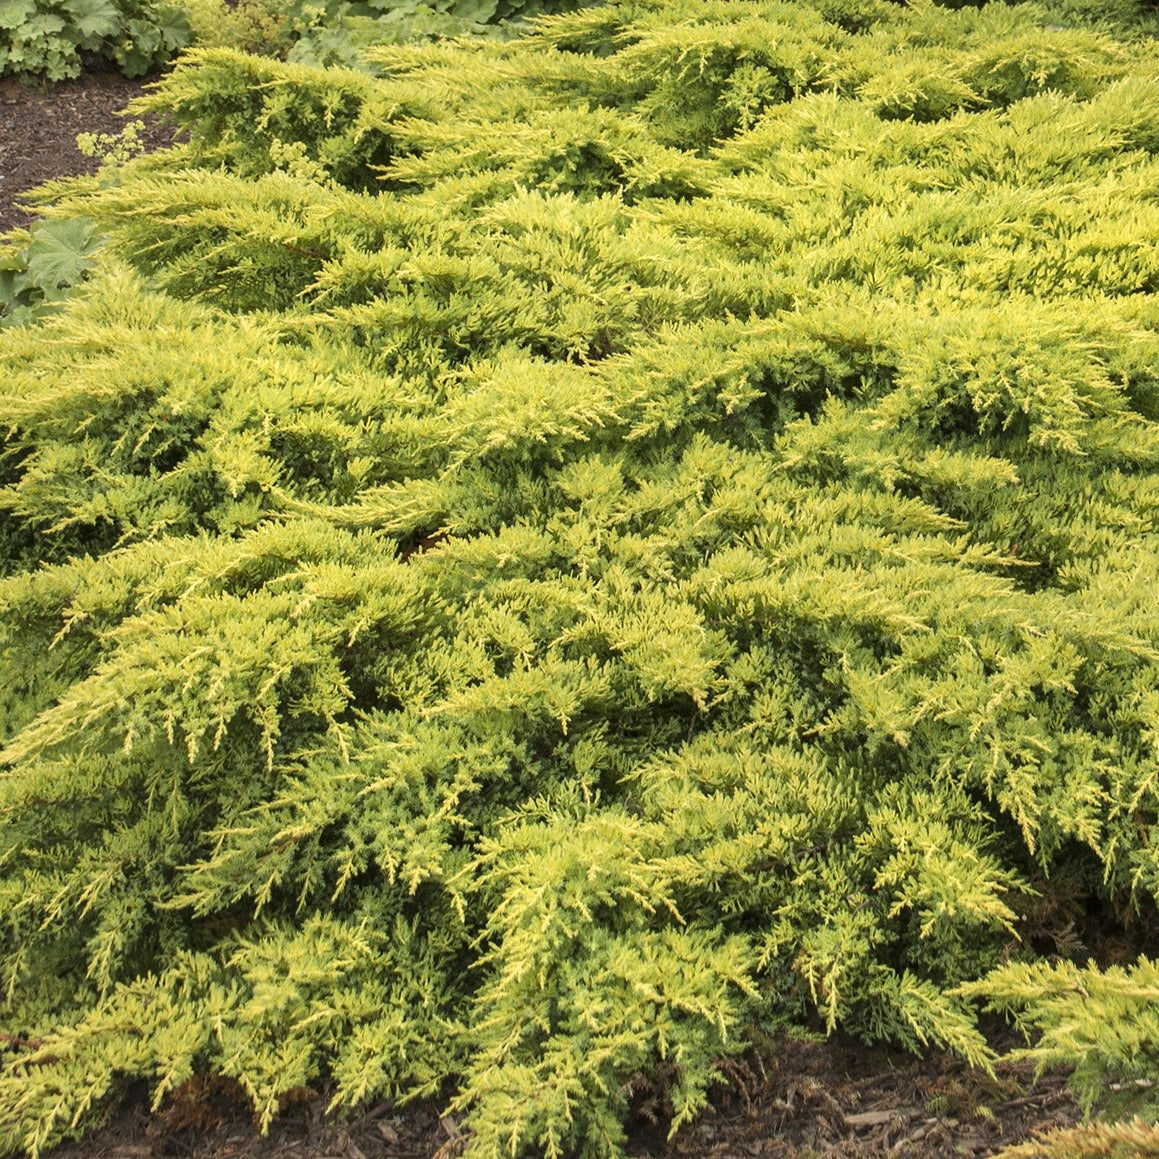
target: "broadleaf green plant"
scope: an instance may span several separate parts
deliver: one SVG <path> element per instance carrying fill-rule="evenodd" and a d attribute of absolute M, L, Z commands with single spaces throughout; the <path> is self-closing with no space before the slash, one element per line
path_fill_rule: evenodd
<path fill-rule="evenodd" d="M 147 0 L 0 0 L 0 75 L 25 74 L 53 81 L 80 75 L 83 52 L 107 59 L 129 77 L 144 75 L 172 57 L 175 52 L 189 43 L 191 31 L 183 10 L 177 3 L 154 3 Z"/>
<path fill-rule="evenodd" d="M 81 283 L 95 261 L 94 255 L 100 243 L 91 221 L 83 218 L 36 222 L 24 236 L 24 242 L 16 238 L 0 249 L 0 327 L 23 324 L 42 314 L 47 307 L 59 302 Z"/>
<path fill-rule="evenodd" d="M 58 311 L 0 334 L 0 735 L 0 968 L 10 1046 L 0 1061 L 0 1146 L 36 1152 L 90 1124 L 128 1081 L 147 1083 L 157 1107 L 191 1074 L 234 1076 L 267 1126 L 287 1090 L 327 1083 L 336 1109 L 437 1094 L 461 1115 L 471 1155 L 621 1154 L 630 1092 L 641 1075 L 663 1073 L 673 1129 L 698 1112 L 726 1054 L 783 1025 L 953 1051 L 989 1066 L 977 1003 L 1003 1000 L 1005 963 L 1032 968 L 1074 931 L 1031 918 L 1063 881 L 1081 910 L 1115 913 L 1128 940 L 1159 892 L 1159 531 L 1158 93 L 1154 45 L 1031 4 L 950 10 L 858 0 L 629 0 L 539 21 L 525 37 L 385 47 L 369 72 L 212 51 L 191 53 L 139 107 L 170 114 L 189 140 L 45 194 L 52 219 L 86 216 L 108 240 L 87 282 Z"/>

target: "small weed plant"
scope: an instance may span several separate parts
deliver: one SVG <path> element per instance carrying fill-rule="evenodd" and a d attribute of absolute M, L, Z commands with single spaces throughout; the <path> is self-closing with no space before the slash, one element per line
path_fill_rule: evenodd
<path fill-rule="evenodd" d="M 140 120 L 130 121 L 119 133 L 97 133 L 83 132 L 78 135 L 76 141 L 78 150 L 85 156 L 98 159 L 102 168 L 112 169 L 145 151 L 145 143 L 142 136 L 146 124 Z"/>
<path fill-rule="evenodd" d="M 171 115 L 188 139 L 45 193 L 50 215 L 9 274 L 55 284 L 33 251 L 83 219 L 107 241 L 66 303 L 0 335 L 0 998 L 0 1151 L 37 1153 L 88 1128 L 133 1083 L 160 1105 L 191 1078 L 236 1080 L 267 1127 L 289 1090 L 326 1087 L 336 1109 L 438 1094 L 460 1118 L 470 1156 L 621 1156 L 629 1096 L 642 1075 L 660 1075 L 673 1131 L 699 1112 L 727 1054 L 781 1026 L 951 1049 L 983 1069 L 993 1061 L 978 1019 L 992 1005 L 1034 1031 L 1042 1061 L 1076 1063 L 1084 1096 L 1156 1073 L 1155 965 L 1087 966 L 1080 914 L 1106 912 L 1134 958 L 1159 894 L 1159 97 L 1155 42 L 1072 6 L 902 7 L 877 0 L 626 0 L 538 21 L 525 35 L 379 47 L 368 71 L 259 58 L 224 47 L 190 53 L 138 109 Z"/>

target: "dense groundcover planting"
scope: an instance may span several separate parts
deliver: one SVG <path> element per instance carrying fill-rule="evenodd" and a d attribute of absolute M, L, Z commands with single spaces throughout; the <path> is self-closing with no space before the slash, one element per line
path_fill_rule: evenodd
<path fill-rule="evenodd" d="M 465 1115 L 472 1155 L 618 1154 L 629 1091 L 651 1076 L 664 1083 L 676 1127 L 701 1107 L 717 1060 L 777 1026 L 841 1027 L 867 1040 L 947 1046 L 985 1066 L 984 1004 L 1020 1009 L 1058 1059 L 1147 1074 L 1159 1039 L 1151 963 L 1107 972 L 1044 964 L 1084 906 L 1126 923 L 1152 914 L 1159 881 L 1159 337 L 1159 88 L 1155 49 L 1034 5 L 954 11 L 865 0 L 631 0 L 544 21 L 524 40 L 384 49 L 376 76 L 206 51 L 186 59 L 148 102 L 190 130 L 189 143 L 50 192 L 56 216 L 88 218 L 109 241 L 85 289 L 45 320 L 1 331 L 0 918 L 5 1045 L 0 1076 L 0 1150 L 37 1149 L 83 1129 L 132 1080 L 146 1080 L 157 1101 L 196 1072 L 236 1076 L 267 1124 L 292 1088 L 329 1083 L 336 1107 L 436 1092 Z"/>

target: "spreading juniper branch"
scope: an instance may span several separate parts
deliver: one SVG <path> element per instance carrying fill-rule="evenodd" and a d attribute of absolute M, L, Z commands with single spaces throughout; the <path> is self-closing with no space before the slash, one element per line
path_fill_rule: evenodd
<path fill-rule="evenodd" d="M 473 1154 L 618 1154 L 634 1078 L 663 1072 L 674 1130 L 701 1108 L 720 1061 L 760 1025 L 839 1026 L 866 1039 L 949 1047 L 987 1066 L 975 1001 L 1013 1003 L 999 963 L 1033 961 L 1059 878 L 1084 902 L 1128 914 L 1155 902 L 1159 656 L 1154 199 L 1159 100 L 1150 47 L 1039 8 L 904 9 L 884 3 L 654 0 L 551 18 L 515 43 L 452 42 L 383 51 L 377 76 L 210 52 L 189 57 L 145 103 L 190 131 L 187 144 L 45 192 L 56 216 L 91 218 L 108 239 L 87 286 L 47 318 L 2 332 L 0 586 L 0 944 L 6 1041 L 0 1083 L 2 1147 L 36 1151 L 85 1128 L 126 1079 L 146 1079 L 158 1104 L 193 1073 L 234 1075 L 267 1125 L 286 1090 L 325 1080 L 337 1106 L 439 1093 L 464 1113 Z"/>

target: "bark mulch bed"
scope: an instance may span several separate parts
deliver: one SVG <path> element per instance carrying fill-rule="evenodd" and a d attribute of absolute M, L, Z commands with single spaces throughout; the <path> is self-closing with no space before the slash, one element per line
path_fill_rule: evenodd
<path fill-rule="evenodd" d="M 971 1070 L 959 1061 L 936 1052 L 923 1059 L 887 1049 L 872 1049 L 838 1038 L 823 1042 L 780 1040 L 729 1065 L 729 1081 L 716 1091 L 708 1111 L 668 1142 L 662 1092 L 646 1086 L 635 1093 L 628 1152 L 637 1159 L 871 1159 L 941 1159 L 982 1157 L 1051 1129 L 1075 1125 L 1081 1117 L 1061 1075 L 1048 1075 L 1036 1081 L 1029 1065 L 1001 1064 L 994 1079 Z M 454 1159 L 467 1142 L 461 1124 L 432 1102 L 397 1108 L 386 1102 L 347 1120 L 325 1117 L 325 1094 L 301 1090 L 264 1138 L 258 1133 L 236 1088 L 225 1082 L 192 1080 L 154 1116 L 149 1114 L 142 1090 L 95 1135 L 53 1153 L 52 1159 Z"/>
<path fill-rule="evenodd" d="M 82 132 L 120 134 L 129 118 L 119 115 L 129 101 L 141 93 L 147 81 L 128 79 L 107 71 L 88 71 L 79 78 L 48 87 L 16 78 L 0 79 L 0 234 L 19 227 L 27 227 L 35 217 L 17 206 L 19 195 L 53 178 L 70 174 L 94 172 L 99 160 L 84 156 L 76 146 L 76 135 Z M 164 127 L 147 123 L 141 139 L 154 148 L 170 138 Z"/>

